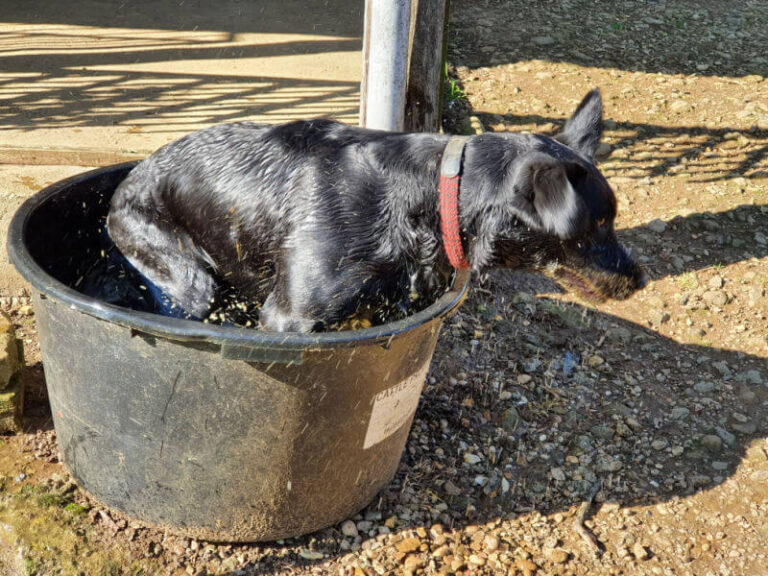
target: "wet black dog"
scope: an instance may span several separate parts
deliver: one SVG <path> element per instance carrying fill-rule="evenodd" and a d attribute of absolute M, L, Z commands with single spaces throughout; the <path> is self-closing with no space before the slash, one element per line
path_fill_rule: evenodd
<path fill-rule="evenodd" d="M 220 125 L 187 136 L 161 149 L 135 168 L 113 195 L 107 229 L 118 248 L 180 316 L 205 317 L 224 283 L 251 299 L 262 301 L 261 326 L 269 330 L 305 332 L 332 329 L 361 314 L 376 322 L 413 309 L 415 293 L 421 302 L 432 300 L 445 286 L 452 269 L 442 245 L 438 209 L 438 178 L 442 155 L 449 137 L 435 134 L 401 134 L 367 130 L 321 119 L 271 126 L 248 123 Z M 471 268 L 514 267 L 541 271 L 589 299 L 626 298 L 645 283 L 644 274 L 618 242 L 613 227 L 616 210 L 615 195 L 591 159 L 602 134 L 602 103 L 598 90 L 589 93 L 556 138 L 521 134 L 485 134 L 470 138 L 465 147 L 459 198 L 459 217 L 464 248 Z"/>

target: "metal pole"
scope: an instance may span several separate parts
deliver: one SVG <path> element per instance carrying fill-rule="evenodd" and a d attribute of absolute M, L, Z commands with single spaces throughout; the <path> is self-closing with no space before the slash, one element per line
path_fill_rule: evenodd
<path fill-rule="evenodd" d="M 371 128 L 394 131 L 403 131 L 407 75 L 411 6 L 411 0 L 366 0 L 365 25 L 363 47 L 363 80 L 361 87 L 360 125 Z"/>

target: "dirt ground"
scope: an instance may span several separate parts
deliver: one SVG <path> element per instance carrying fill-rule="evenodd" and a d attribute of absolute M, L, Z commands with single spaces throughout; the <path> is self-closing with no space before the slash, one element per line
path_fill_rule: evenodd
<path fill-rule="evenodd" d="M 188 540 L 140 526 L 98 506 L 70 483 L 58 459 L 46 404 L 34 326 L 25 297 L 0 300 L 25 337 L 30 379 L 28 433 L 2 439 L 0 533 L 8 546 L 0 552 L 31 574 L 412 574 L 483 574 L 760 576 L 768 573 L 768 211 L 768 6 L 764 3 L 560 0 L 549 2 L 454 0 L 449 57 L 454 88 L 446 110 L 446 129 L 465 130 L 474 115 L 486 130 L 555 132 L 589 88 L 602 87 L 607 131 L 599 162 L 619 198 L 618 232 L 653 277 L 648 289 L 628 301 L 587 307 L 539 276 L 499 271 L 478 280 L 467 303 L 444 327 L 398 476 L 373 504 L 350 521 L 306 537 L 252 546 L 228 546 Z"/>

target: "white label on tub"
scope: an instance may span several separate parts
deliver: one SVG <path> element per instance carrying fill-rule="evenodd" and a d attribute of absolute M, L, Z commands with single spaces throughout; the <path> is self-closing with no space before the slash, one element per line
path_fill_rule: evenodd
<path fill-rule="evenodd" d="M 408 378 L 393 386 L 378 393 L 374 398 L 372 411 L 365 438 L 363 448 L 367 449 L 389 437 L 409 421 L 415 412 L 429 366 L 429 360 L 418 371 Z"/>

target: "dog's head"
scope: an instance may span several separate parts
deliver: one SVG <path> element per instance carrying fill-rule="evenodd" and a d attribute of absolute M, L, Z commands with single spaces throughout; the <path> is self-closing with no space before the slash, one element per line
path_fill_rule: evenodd
<path fill-rule="evenodd" d="M 486 265 L 525 268 L 544 273 L 588 300 L 602 301 L 608 298 L 624 299 L 646 284 L 646 276 L 618 240 L 615 233 L 616 198 L 609 184 L 596 167 L 593 159 L 602 134 L 602 101 L 597 88 L 587 95 L 567 122 L 562 132 L 553 138 L 536 135 L 511 135 L 487 134 L 477 137 L 467 145 L 463 186 L 474 191 L 463 206 L 462 217 L 471 236 L 470 262 L 478 268 Z"/>

